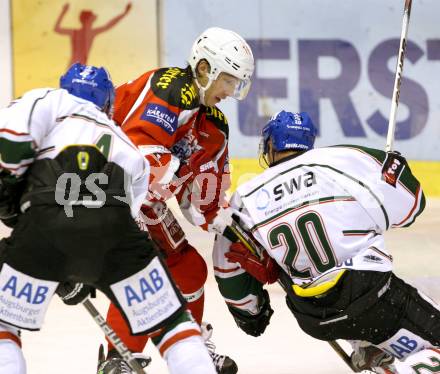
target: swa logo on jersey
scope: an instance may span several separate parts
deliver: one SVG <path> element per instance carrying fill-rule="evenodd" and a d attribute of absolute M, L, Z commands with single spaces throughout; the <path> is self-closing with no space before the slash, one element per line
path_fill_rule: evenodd
<path fill-rule="evenodd" d="M 27 303 L 36 305 L 44 303 L 46 300 L 49 288 L 45 286 L 36 286 L 29 282 L 25 282 L 23 286 L 20 286 L 18 280 L 16 276 L 11 276 L 9 278 L 1 289 L 2 292 L 9 293 L 14 297 L 18 299 L 24 299 Z"/>
<path fill-rule="evenodd" d="M 286 181 L 281 184 L 276 185 L 273 190 L 273 194 L 275 195 L 275 202 L 280 200 L 285 196 L 285 192 L 286 194 L 291 195 L 296 191 L 300 191 L 303 186 L 307 188 L 312 186 L 312 185 L 316 184 L 316 180 L 315 176 L 313 172 L 308 172 L 304 174 L 297 176 L 293 176 L 290 181 Z"/>
<path fill-rule="evenodd" d="M 124 290 L 127 303 L 128 306 L 132 306 L 134 302 L 135 303 L 140 303 L 146 300 L 150 294 L 151 297 L 161 290 L 164 285 L 164 280 L 157 269 L 152 269 L 148 274 L 148 279 L 145 277 L 139 277 L 137 285 L 128 285 L 124 287 Z"/>
<path fill-rule="evenodd" d="M 142 115 L 141 114 L 141 119 L 145 120 L 164 129 L 168 134 L 172 135 L 176 131 L 178 122 L 176 114 L 165 107 L 161 105 L 149 103 L 146 107 Z"/>

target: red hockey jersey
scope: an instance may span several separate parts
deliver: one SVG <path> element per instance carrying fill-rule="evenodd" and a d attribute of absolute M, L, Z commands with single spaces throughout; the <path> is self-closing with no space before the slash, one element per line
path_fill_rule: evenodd
<path fill-rule="evenodd" d="M 177 159 L 183 165 L 188 163 L 189 158 L 196 152 L 202 151 L 206 153 L 205 158 L 213 161 L 211 170 L 206 170 L 216 176 L 214 184 L 213 177 L 203 185 L 202 198 L 208 193 L 212 195 L 215 190 L 215 201 L 207 206 L 202 206 L 202 211 L 207 213 L 212 211 L 224 194 L 224 189 L 229 187 L 228 142 L 228 122 L 221 110 L 216 107 L 206 107 L 200 104 L 197 88 L 193 82 L 193 76 L 190 68 L 167 67 L 146 72 L 135 80 L 127 82 L 116 89 L 114 120 L 121 125 L 124 131 L 149 161 L 158 175 L 152 175 L 167 184 L 178 167 Z"/>

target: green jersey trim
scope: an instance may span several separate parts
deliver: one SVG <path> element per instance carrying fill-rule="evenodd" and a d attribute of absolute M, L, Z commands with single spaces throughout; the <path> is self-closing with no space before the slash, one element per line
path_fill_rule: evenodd
<path fill-rule="evenodd" d="M 22 141 L 24 142 L 14 141 L 0 136 L 0 159 L 2 163 L 7 164 L 9 169 L 13 165 L 17 165 L 18 168 L 23 161 L 31 160 L 35 157 L 35 152 L 32 141 Z"/>
<path fill-rule="evenodd" d="M 240 300 L 247 296 L 251 293 L 254 294 L 258 294 L 260 292 L 262 285 L 254 278 L 250 275 L 245 272 L 244 273 L 227 278 L 220 277 L 216 276 L 215 278 L 217 282 L 220 293 L 225 297 L 229 299 L 236 300 Z"/>
<path fill-rule="evenodd" d="M 408 227 L 413 224 L 416 219 L 424 210 L 426 205 L 426 201 L 425 197 L 423 193 L 421 193 L 420 204 L 417 212 L 414 216 L 409 222 L 402 226 L 403 227 Z"/>
<path fill-rule="evenodd" d="M 356 150 L 368 155 L 374 159 L 378 164 L 382 165 L 386 158 L 386 152 L 384 151 L 356 145 L 336 145 L 329 148 L 347 148 Z M 411 172 L 409 167 L 405 167 L 402 172 L 399 178 L 399 181 L 411 194 L 415 195 L 420 184 L 419 182 Z"/>

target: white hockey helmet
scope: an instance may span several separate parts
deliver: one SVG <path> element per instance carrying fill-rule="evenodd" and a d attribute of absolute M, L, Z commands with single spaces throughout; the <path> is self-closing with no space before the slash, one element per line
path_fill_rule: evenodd
<path fill-rule="evenodd" d="M 201 87 L 197 81 L 201 94 L 202 102 L 205 92 L 222 71 L 235 77 L 239 80 L 236 86 L 232 97 L 241 100 L 245 98 L 249 90 L 251 83 L 251 79 L 254 69 L 254 58 L 250 47 L 246 41 L 239 35 L 232 31 L 216 27 L 212 27 L 204 31 L 195 41 L 192 47 L 188 61 L 196 78 L 196 68 L 199 62 L 204 59 L 209 63 L 210 67 L 209 79 L 208 83 L 205 87 Z"/>

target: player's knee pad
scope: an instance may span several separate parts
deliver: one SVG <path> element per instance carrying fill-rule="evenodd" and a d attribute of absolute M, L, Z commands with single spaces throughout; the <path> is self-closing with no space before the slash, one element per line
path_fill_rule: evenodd
<path fill-rule="evenodd" d="M 188 373 L 197 374 L 215 374 L 216 372 L 213 362 L 204 343 L 202 338 L 199 336 L 191 336 L 172 345 L 165 353 L 164 357 L 167 363 L 170 374 L 184 374 Z"/>
<path fill-rule="evenodd" d="M 22 351 L 20 347 L 15 341 L 8 339 L 4 339 L 0 338 L 0 374 L 26 374 L 26 366 L 24 357 Z"/>

